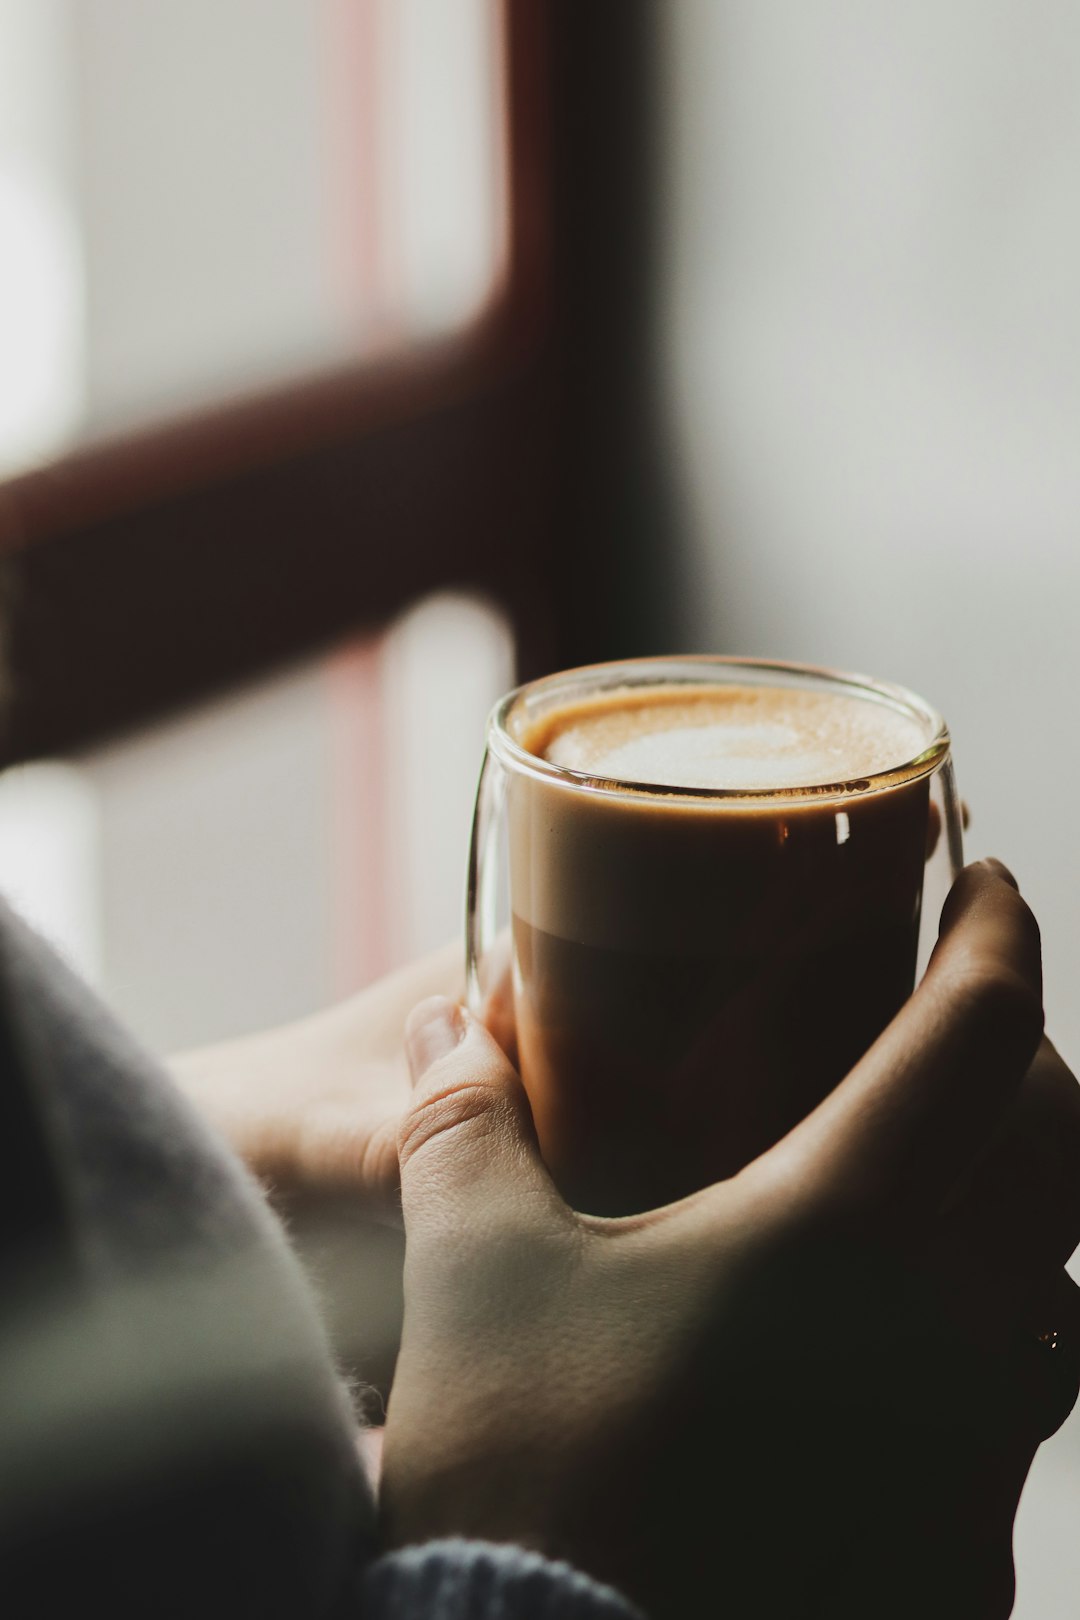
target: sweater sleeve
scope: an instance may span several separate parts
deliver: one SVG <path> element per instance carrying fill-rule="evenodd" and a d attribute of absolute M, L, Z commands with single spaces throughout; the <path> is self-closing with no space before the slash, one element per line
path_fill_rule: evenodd
<path fill-rule="evenodd" d="M 6 1414 L 0 1429 L 0 1589 L 32 1593 L 34 1613 L 65 1613 L 92 1604 L 114 1616 L 259 1615 L 261 1620 L 343 1615 L 370 1620 L 641 1620 L 621 1598 L 569 1568 L 512 1548 L 449 1540 L 376 1557 L 374 1502 L 357 1457 L 354 1427 L 310 1290 L 275 1217 L 235 1157 L 203 1125 L 155 1062 L 140 1051 L 86 988 L 0 901 L 0 1379 Z"/>
<path fill-rule="evenodd" d="M 59 1615 L 89 1606 L 113 1616 L 259 1615 L 260 1620 L 292 1620 L 334 1613 L 374 1540 L 374 1504 L 360 1468 L 348 1396 L 338 1379 L 312 1291 L 258 1188 L 225 1146 L 204 1126 L 166 1076 L 40 939 L 0 902 L 0 1392 L 0 1591 L 33 1593 L 33 1613 Z"/>
<path fill-rule="evenodd" d="M 643 1620 L 642 1613 L 609 1587 L 603 1586 L 566 1565 L 514 1547 L 459 1540 L 442 1540 L 384 1555 L 369 1566 L 360 1580 L 359 1611 L 364 1620 Z"/>

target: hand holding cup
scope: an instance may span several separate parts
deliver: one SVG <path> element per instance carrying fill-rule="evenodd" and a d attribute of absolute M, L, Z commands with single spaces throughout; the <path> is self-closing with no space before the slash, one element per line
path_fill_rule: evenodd
<path fill-rule="evenodd" d="M 730 1179 L 651 1213 L 611 1220 L 575 1214 L 559 1195 L 540 1157 L 526 1097 L 513 1070 L 480 1025 L 446 1001 L 424 1004 L 409 1029 L 417 1095 L 399 1140 L 407 1237 L 405 1334 L 388 1424 L 383 1493 L 386 1532 L 395 1543 L 454 1533 L 522 1543 L 568 1560 L 625 1591 L 656 1620 L 704 1611 L 793 1616 L 1007 1615 L 1012 1601 L 1011 1523 L 1032 1450 L 1074 1399 L 1076 1362 L 1038 1342 L 1050 1327 L 1076 1345 L 1075 1292 L 1059 1268 L 1080 1234 L 1076 1181 L 1080 1139 L 1076 1086 L 1040 1047 L 1042 1020 L 1038 928 L 1004 871 L 987 863 L 965 872 L 945 912 L 940 940 L 920 988 L 842 1084 L 778 1144 Z M 1016 1263 L 999 1265 L 1000 1226 L 1015 1216 Z M 1048 1190 L 1045 1164 L 1033 1147 L 1055 1140 L 1059 1170 Z"/>

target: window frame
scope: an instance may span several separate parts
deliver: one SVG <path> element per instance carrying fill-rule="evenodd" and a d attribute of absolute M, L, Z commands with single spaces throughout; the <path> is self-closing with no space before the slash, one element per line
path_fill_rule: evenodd
<path fill-rule="evenodd" d="M 81 749 L 296 658 L 385 624 L 417 597 L 437 589 L 478 590 L 510 618 L 523 679 L 549 666 L 663 646 L 676 580 L 665 557 L 660 439 L 651 374 L 655 16 L 648 0 L 492 0 L 505 53 L 509 218 L 506 274 L 489 304 L 467 330 L 391 359 L 363 362 L 74 452 L 0 485 L 0 554 L 5 557 L 7 700 L 0 764 Z"/>

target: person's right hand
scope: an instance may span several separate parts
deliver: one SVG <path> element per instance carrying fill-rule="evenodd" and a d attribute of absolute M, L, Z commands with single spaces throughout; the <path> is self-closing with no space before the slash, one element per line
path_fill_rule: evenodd
<path fill-rule="evenodd" d="M 730 1180 L 650 1214 L 614 1221 L 580 1216 L 564 1205 L 540 1161 L 518 1077 L 480 1025 L 442 999 L 416 1010 L 409 1035 L 417 1094 L 399 1140 L 407 1237 L 405 1329 L 387 1428 L 381 1511 L 392 1545 L 453 1533 L 530 1545 L 623 1588 L 655 1620 L 717 1615 L 994 1618 L 1012 1607 L 1011 1521 L 1032 1453 L 1076 1398 L 1077 1294 L 1061 1268 L 1080 1234 L 1080 1093 L 1050 1047 L 1043 1048 L 1038 930 L 1004 870 L 989 863 L 965 871 L 946 906 L 940 941 L 921 987 L 846 1081 L 783 1141 Z M 1056 1329 L 1057 1349 L 1037 1341 Z"/>

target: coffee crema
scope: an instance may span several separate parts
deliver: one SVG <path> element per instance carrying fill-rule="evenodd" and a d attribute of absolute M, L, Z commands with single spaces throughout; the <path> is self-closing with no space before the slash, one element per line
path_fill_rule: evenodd
<path fill-rule="evenodd" d="M 535 723 L 521 739 L 526 750 L 556 766 L 598 778 L 669 788 L 768 791 L 838 784 L 881 774 L 909 763 L 925 748 L 924 730 L 916 721 L 883 704 L 838 694 L 778 687 L 704 686 L 697 687 L 627 688 L 565 706 Z"/>

